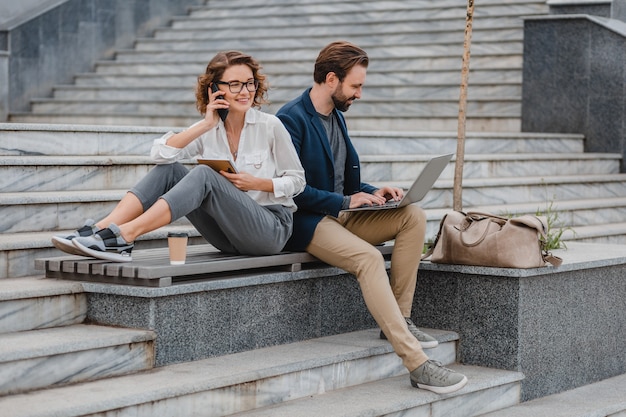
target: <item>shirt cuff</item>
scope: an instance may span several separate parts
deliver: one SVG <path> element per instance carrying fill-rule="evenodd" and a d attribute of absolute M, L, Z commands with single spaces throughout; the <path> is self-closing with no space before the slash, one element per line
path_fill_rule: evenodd
<path fill-rule="evenodd" d="M 348 209 L 350 206 L 351 196 L 345 196 L 344 195 L 343 200 L 341 207 L 342 210 Z"/>

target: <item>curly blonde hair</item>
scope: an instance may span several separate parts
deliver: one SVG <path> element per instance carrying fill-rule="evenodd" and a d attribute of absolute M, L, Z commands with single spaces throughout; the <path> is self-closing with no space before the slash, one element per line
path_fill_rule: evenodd
<path fill-rule="evenodd" d="M 208 64 L 205 73 L 199 76 L 196 88 L 196 106 L 201 115 L 205 115 L 209 100 L 208 91 L 212 82 L 219 81 L 227 68 L 236 65 L 246 65 L 252 70 L 253 78 L 258 81 L 258 87 L 255 93 L 253 103 L 253 107 L 259 107 L 263 104 L 268 102 L 266 96 L 268 88 L 266 76 L 260 73 L 261 66 L 258 61 L 251 56 L 239 51 L 226 51 L 217 53 L 213 59 Z"/>

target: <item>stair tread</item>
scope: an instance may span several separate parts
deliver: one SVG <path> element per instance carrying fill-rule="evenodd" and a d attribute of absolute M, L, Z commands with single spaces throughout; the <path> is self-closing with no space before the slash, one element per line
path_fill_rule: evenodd
<path fill-rule="evenodd" d="M 308 417 L 329 416 L 338 417 L 343 416 L 386 415 L 442 400 L 460 396 L 494 387 L 517 382 L 523 379 L 523 375 L 517 372 L 462 365 L 449 365 L 448 368 L 464 374 L 468 377 L 468 384 L 460 390 L 452 394 L 440 395 L 427 391 L 413 388 L 408 381 L 408 374 L 394 377 L 320 394 L 312 397 L 290 401 L 272 406 L 235 414 L 236 416 L 275 417 Z M 479 413 L 481 404 L 469 401 L 462 406 L 475 408 Z"/>
<path fill-rule="evenodd" d="M 9 333 L 2 335 L 2 344 L 0 344 L 0 363 L 33 358 L 87 350 L 133 343 L 151 341 L 156 338 L 156 334 L 150 330 L 129 329 L 96 325 L 75 324 L 74 325 Z"/>
<path fill-rule="evenodd" d="M 379 339 L 379 329 L 371 329 L 276 346 L 202 360 L 165 366 L 138 373 L 68 386 L 37 391 L 0 398 L 0 408 L 5 416 L 47 415 L 52 416 L 61 415 L 65 417 L 93 413 L 205 391 L 269 378 L 286 373 L 300 371 L 376 355 L 395 355 L 389 343 Z M 426 329 L 442 343 L 456 341 L 459 336 L 455 332 Z M 17 414 L 5 414 L 5 410 L 12 410 Z M 67 399 L 72 398 L 71 404 Z"/>
<path fill-rule="evenodd" d="M 481 415 L 481 417 L 536 417 L 540 416 L 561 417 L 582 417 L 611 416 L 626 410 L 626 374 L 623 374 L 567 391 L 525 402 L 499 411 Z"/>
<path fill-rule="evenodd" d="M 31 277 L 9 278 L 0 280 L 0 301 L 36 298 L 62 295 L 77 294 L 84 292 L 81 284 L 76 282 L 71 282 L 52 279 L 48 279 L 42 276 L 29 276 Z"/>

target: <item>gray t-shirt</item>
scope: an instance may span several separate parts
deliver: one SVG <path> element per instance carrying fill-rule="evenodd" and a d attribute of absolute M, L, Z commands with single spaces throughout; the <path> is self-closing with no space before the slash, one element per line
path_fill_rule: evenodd
<path fill-rule="evenodd" d="M 328 117 L 318 113 L 327 134 L 334 161 L 334 173 L 335 177 L 334 192 L 338 193 L 343 195 L 345 168 L 347 154 L 345 142 L 343 135 L 338 123 L 335 113 L 333 111 Z"/>

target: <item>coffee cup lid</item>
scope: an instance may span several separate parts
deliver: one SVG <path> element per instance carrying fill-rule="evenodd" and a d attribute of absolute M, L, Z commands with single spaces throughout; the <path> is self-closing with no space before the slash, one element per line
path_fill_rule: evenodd
<path fill-rule="evenodd" d="M 188 234 L 183 232 L 168 232 L 168 237 L 188 237 Z"/>

